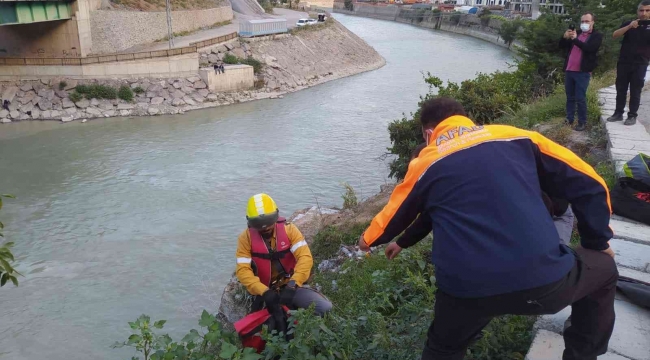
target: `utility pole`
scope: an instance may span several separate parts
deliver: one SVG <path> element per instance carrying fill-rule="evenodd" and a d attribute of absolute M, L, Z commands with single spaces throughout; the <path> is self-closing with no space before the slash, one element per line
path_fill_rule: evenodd
<path fill-rule="evenodd" d="M 172 20 L 171 9 L 171 0 L 166 0 L 166 13 L 167 21 L 168 33 L 169 45 L 169 49 L 171 49 L 174 47 L 173 38 Z"/>

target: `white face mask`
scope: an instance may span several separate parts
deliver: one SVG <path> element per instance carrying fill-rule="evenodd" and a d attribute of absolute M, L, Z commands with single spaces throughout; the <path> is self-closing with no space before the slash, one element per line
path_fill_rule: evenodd
<path fill-rule="evenodd" d="M 580 26 L 581 30 L 584 32 L 586 32 L 590 30 L 590 25 L 585 23 L 582 23 Z"/>

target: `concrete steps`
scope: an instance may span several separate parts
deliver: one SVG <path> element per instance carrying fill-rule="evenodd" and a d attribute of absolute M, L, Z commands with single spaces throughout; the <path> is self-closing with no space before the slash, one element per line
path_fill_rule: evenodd
<path fill-rule="evenodd" d="M 564 341 L 562 336 L 554 332 L 543 330 L 537 332 L 530 350 L 525 359 L 528 360 L 557 360 L 562 359 L 562 355 L 564 348 Z M 606 354 L 599 357 L 599 360 L 631 360 L 631 359 L 609 352 Z"/>

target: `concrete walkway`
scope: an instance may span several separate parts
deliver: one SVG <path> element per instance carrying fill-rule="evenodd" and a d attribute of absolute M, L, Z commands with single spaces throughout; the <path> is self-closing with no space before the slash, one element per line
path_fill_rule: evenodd
<path fill-rule="evenodd" d="M 243 21 L 264 18 L 269 18 L 286 19 L 288 29 L 294 28 L 298 20 L 302 18 L 308 18 L 308 13 L 286 9 L 276 8 L 273 15 L 242 14 L 238 12 L 234 12 L 234 17 L 231 24 L 211 29 L 203 30 L 197 32 L 190 35 L 179 37 L 174 37 L 174 48 L 189 46 L 191 42 L 196 42 L 209 39 L 239 31 L 239 23 Z M 154 43 L 138 45 L 123 51 L 124 53 L 164 50 L 168 49 L 169 45 L 168 41 L 162 41 Z"/>
<path fill-rule="evenodd" d="M 650 311 L 633 304 L 621 294 L 617 293 L 615 307 L 617 317 L 613 334 L 609 344 L 608 353 L 598 358 L 605 360 L 650 360 Z M 603 111 L 603 116 L 609 139 L 609 150 L 611 157 L 616 163 L 617 170 L 621 171 L 623 164 L 640 152 L 650 154 L 650 114 L 650 91 L 642 94 L 642 107 L 639 112 L 639 122 L 633 126 L 626 126 L 621 122 L 607 123 L 605 119 L 614 113 L 616 92 L 614 86 L 599 90 L 600 101 Z M 650 227 L 619 216 L 613 215 L 610 221 L 610 226 L 614 232 L 614 238 L 609 242 L 615 253 L 620 275 L 636 279 L 650 283 Z M 544 316 L 536 323 L 537 333 L 526 359 L 531 360 L 542 360 L 561 359 L 564 348 L 564 342 L 561 335 L 565 321 L 570 314 L 570 307 L 554 315 Z"/>

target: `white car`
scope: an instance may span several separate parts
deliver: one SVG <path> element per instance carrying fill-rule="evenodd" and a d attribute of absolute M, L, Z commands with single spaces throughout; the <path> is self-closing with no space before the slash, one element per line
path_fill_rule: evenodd
<path fill-rule="evenodd" d="M 301 27 L 309 25 L 312 25 L 317 23 L 317 20 L 315 19 L 309 19 L 303 18 L 305 19 L 299 19 L 297 23 L 296 24 L 297 27 Z"/>

